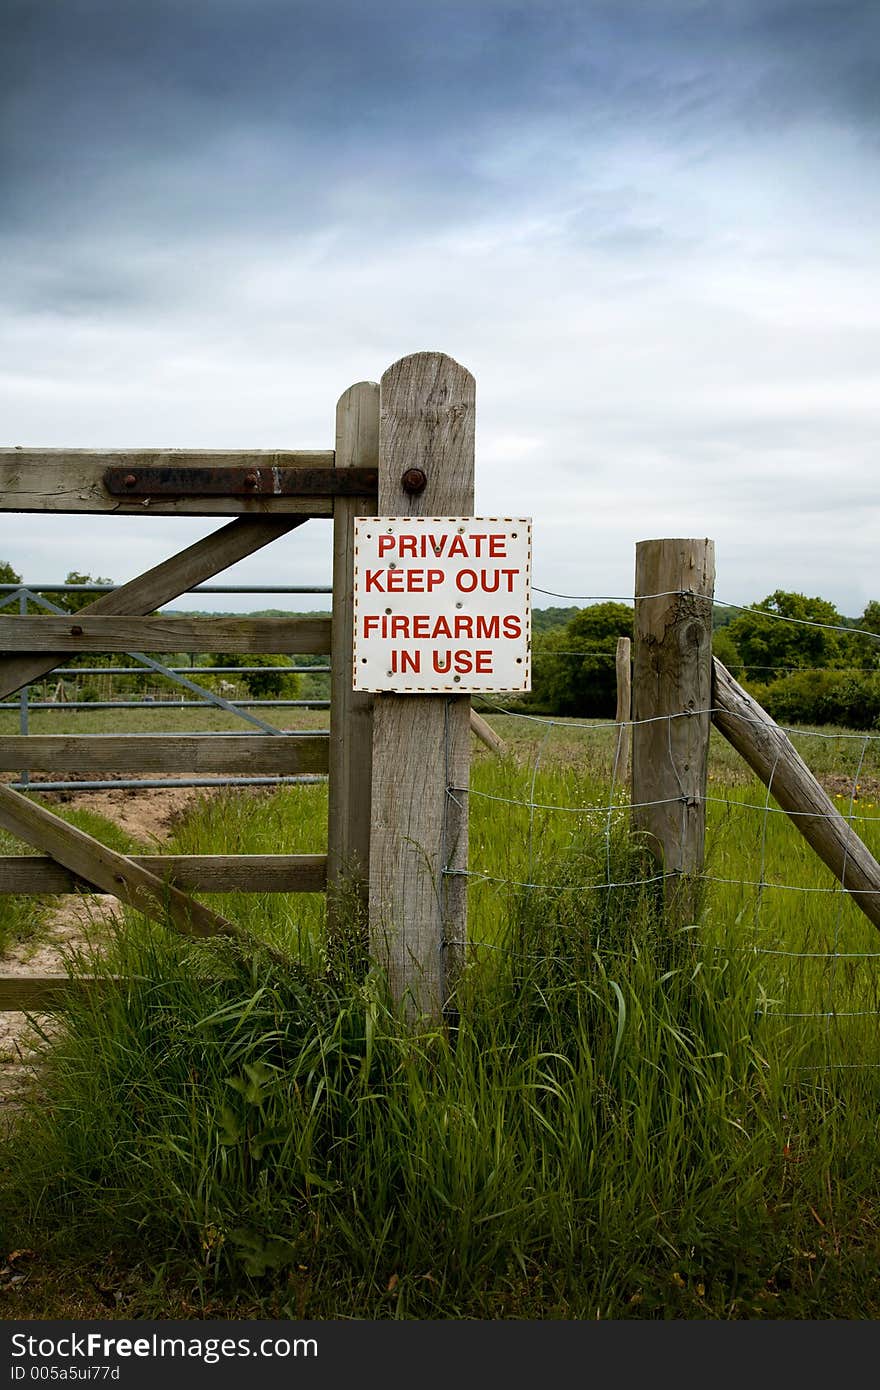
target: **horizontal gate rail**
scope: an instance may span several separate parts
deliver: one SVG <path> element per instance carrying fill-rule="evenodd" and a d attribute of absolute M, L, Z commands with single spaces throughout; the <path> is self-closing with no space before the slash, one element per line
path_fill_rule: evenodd
<path fill-rule="evenodd" d="M 127 676 L 143 676 L 150 673 L 141 666 L 114 666 L 78 667 L 58 667 L 53 670 L 52 677 L 69 676 L 74 677 L 85 674 L 104 675 L 119 674 Z M 189 665 L 181 667 L 169 666 L 165 669 L 175 674 L 196 675 L 210 673 L 265 673 L 267 668 L 263 666 L 224 666 Z M 327 674 L 331 669 L 329 665 L 303 667 L 294 665 L 272 665 L 272 674 Z"/>
<path fill-rule="evenodd" d="M 258 487 L 247 489 L 246 495 L 136 495 L 136 481 L 130 495 L 114 495 L 106 485 L 108 470 L 119 469 L 123 480 L 145 469 L 212 470 L 233 468 L 272 476 L 272 470 L 332 470 L 336 451 L 73 450 L 0 448 L 0 510 L 23 512 L 141 514 L 205 516 L 244 515 L 254 517 L 293 514 L 332 517 L 334 509 L 334 492 L 306 495 L 260 494 Z M 375 496 L 376 489 L 363 480 L 363 496 Z"/>
<path fill-rule="evenodd" d="M 302 893 L 321 892 L 326 888 L 326 854 L 275 855 L 162 855 L 129 856 L 133 862 L 180 889 L 209 892 L 251 891 L 260 892 Z M 0 894 L 32 893 L 67 894 L 81 891 L 103 894 L 107 889 L 95 887 L 53 859 L 43 856 L 0 856 Z"/>
<path fill-rule="evenodd" d="M 237 652 L 325 654 L 330 651 L 331 623 L 329 618 L 190 618 L 91 616 L 85 610 L 65 617 L 0 616 L 0 649 L 10 653 L 127 651 L 133 648 L 147 652 L 172 652 L 222 650 Z"/>
<path fill-rule="evenodd" d="M 26 764 L 30 771 L 61 772 L 164 772 L 319 773 L 328 771 L 329 735 L 227 735 L 214 738 L 159 734 L 151 737 L 110 735 L 0 735 L 0 771 L 16 771 Z"/>
<path fill-rule="evenodd" d="M 256 585 L 198 585 L 184 592 L 188 593 L 246 594 L 332 594 L 332 586 L 271 585 L 260 584 Z M 26 584 L 18 583 L 0 583 L 0 594 L 14 594 L 23 588 L 35 593 L 88 593 L 101 594 L 114 592 L 123 586 L 110 582 Z"/>
<path fill-rule="evenodd" d="M 327 774 L 306 774 L 291 776 L 269 776 L 241 777 L 225 775 L 217 775 L 212 778 L 154 779 L 141 778 L 127 779 L 67 781 L 13 781 L 6 784 L 14 790 L 32 792 L 87 792 L 99 790 L 149 790 L 191 788 L 207 788 L 220 789 L 239 786 L 267 786 L 306 785 L 322 783 L 327 780 Z"/>
<path fill-rule="evenodd" d="M 156 709 L 207 708 L 208 702 L 204 700 L 184 700 L 171 697 L 166 699 L 121 701 L 79 701 L 75 700 L 51 701 L 28 701 L 28 710 L 88 710 L 134 708 L 150 711 Z M 320 709 L 329 707 L 330 700 L 268 700 L 236 700 L 232 702 L 237 709 L 267 707 Z M 0 709 L 20 709 L 20 702 L 0 702 Z"/>
<path fill-rule="evenodd" d="M 17 976 L 0 977 L 0 1011 L 49 1012 L 64 1008 L 72 999 L 92 993 L 110 992 L 121 983 L 117 977 Z"/>

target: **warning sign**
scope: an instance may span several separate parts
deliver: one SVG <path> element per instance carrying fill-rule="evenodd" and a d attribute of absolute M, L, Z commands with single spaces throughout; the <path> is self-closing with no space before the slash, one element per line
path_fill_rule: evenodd
<path fill-rule="evenodd" d="M 353 689 L 364 691 L 431 692 L 502 692 L 530 690 L 531 611 L 530 607 L 531 521 L 525 518 L 422 518 L 376 517 L 355 519 Z"/>

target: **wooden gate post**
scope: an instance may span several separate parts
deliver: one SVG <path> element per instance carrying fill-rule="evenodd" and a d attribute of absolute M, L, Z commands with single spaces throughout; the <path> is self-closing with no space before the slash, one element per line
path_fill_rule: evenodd
<path fill-rule="evenodd" d="M 696 875 L 702 872 L 705 835 L 705 804 L 712 693 L 712 601 L 714 590 L 714 541 L 699 539 L 665 539 L 640 542 L 636 546 L 635 607 L 633 679 L 632 826 L 647 833 L 651 848 L 668 875 L 666 896 L 672 927 L 690 924 L 696 915 L 698 902 Z"/>
<path fill-rule="evenodd" d="M 372 514 L 376 498 L 338 497 L 334 499 L 333 534 L 333 597 L 328 815 L 327 906 L 328 941 L 339 943 L 350 928 L 366 932 L 370 841 L 373 695 L 352 690 L 354 518 Z M 362 381 L 349 388 L 338 401 L 336 417 L 335 468 L 378 467 L 379 433 L 379 385 Z"/>
<path fill-rule="evenodd" d="M 385 693 L 374 697 L 369 915 L 372 956 L 385 970 L 394 999 L 403 1003 L 409 1018 L 439 1019 L 448 1000 L 465 941 L 467 894 L 467 796 L 470 749 L 470 697 Z M 468 516 L 473 513 L 475 384 L 472 374 L 450 358 L 440 353 L 417 353 L 394 363 L 382 377 L 380 398 L 378 514 L 389 516 Z M 422 492 L 407 492 L 402 479 L 411 469 L 422 469 L 428 480 Z"/>

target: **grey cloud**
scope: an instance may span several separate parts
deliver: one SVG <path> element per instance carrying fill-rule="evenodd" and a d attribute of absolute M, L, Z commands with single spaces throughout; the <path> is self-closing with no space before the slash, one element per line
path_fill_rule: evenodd
<path fill-rule="evenodd" d="M 114 217 L 114 190 L 129 200 L 137 184 L 134 213 L 151 228 L 211 215 L 221 223 L 244 224 L 258 196 L 261 225 L 292 216 L 294 198 L 322 201 L 322 188 L 361 162 L 402 196 L 408 179 L 424 194 L 434 184 L 458 195 L 482 182 L 472 172 L 482 142 L 522 120 L 553 119 L 579 142 L 631 125 L 691 144 L 730 128 L 831 113 L 866 122 L 877 114 L 871 72 L 878 31 L 876 6 L 753 0 L 737 4 L 636 3 L 603 4 L 452 0 L 426 7 L 406 0 L 330 0 L 319 6 L 299 0 L 216 0 L 209 6 L 178 0 L 154 0 L 149 6 L 108 0 L 75 0 L 39 5 L 20 0 L 7 6 L 4 93 L 5 165 L 16 189 L 6 219 Z"/>

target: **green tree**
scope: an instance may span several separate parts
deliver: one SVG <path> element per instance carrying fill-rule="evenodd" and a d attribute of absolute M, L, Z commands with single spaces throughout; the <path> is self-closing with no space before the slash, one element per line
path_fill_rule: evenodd
<path fill-rule="evenodd" d="M 841 668 L 853 663 L 853 639 L 844 631 L 831 630 L 837 628 L 846 629 L 847 621 L 832 603 L 819 597 L 808 597 L 800 593 L 777 590 L 732 621 L 725 630 L 735 645 L 748 678 L 767 681 L 789 669 L 820 668 Z"/>
<path fill-rule="evenodd" d="M 860 633 L 853 633 L 852 642 L 858 665 L 880 669 L 880 602 L 871 599 L 867 604 L 863 613 L 856 621 L 856 626 L 878 635 L 872 638 Z"/>
<path fill-rule="evenodd" d="M 295 674 L 276 669 L 292 664 L 289 656 L 269 654 L 213 653 L 210 661 L 211 665 L 235 667 L 260 666 L 261 670 L 248 673 L 242 677 L 249 693 L 255 699 L 273 698 L 284 699 L 297 698 L 300 678 Z"/>
<path fill-rule="evenodd" d="M 576 606 L 564 607 L 532 608 L 532 629 L 533 637 L 564 627 L 575 617 L 579 610 Z"/>
<path fill-rule="evenodd" d="M 731 634 L 729 624 L 716 629 L 713 633 L 712 640 L 712 654 L 733 673 L 738 672 L 742 664 L 739 652 L 734 638 Z"/>
<path fill-rule="evenodd" d="M 0 583 L 5 584 L 16 584 L 21 582 L 21 576 L 13 568 L 9 562 L 5 561 L 0 561 Z"/>
<path fill-rule="evenodd" d="M 75 613 L 93 602 L 98 595 L 86 592 L 78 592 L 68 593 L 57 591 L 47 593 L 43 596 L 66 612 Z M 98 576 L 94 578 L 89 574 L 82 573 L 75 571 L 70 571 L 65 578 L 65 584 L 109 584 L 114 583 L 110 578 Z"/>
<path fill-rule="evenodd" d="M 633 637 L 633 609 L 621 603 L 605 602 L 580 610 L 564 628 L 538 638 L 534 646 L 532 703 L 550 712 L 583 717 L 613 717 L 616 709 L 616 683 L 615 658 L 617 641 L 620 636 Z"/>
<path fill-rule="evenodd" d="M 75 613 L 94 601 L 97 595 L 93 593 L 53 591 L 47 591 L 41 596 L 67 613 Z M 102 655 L 91 652 L 72 654 L 65 659 L 64 665 L 73 667 L 77 666 L 134 665 L 128 658 L 110 654 Z M 106 577 L 98 577 L 93 579 L 91 575 L 71 570 L 63 581 L 67 584 L 113 583 Z M 38 607 L 37 612 L 48 611 Z"/>

